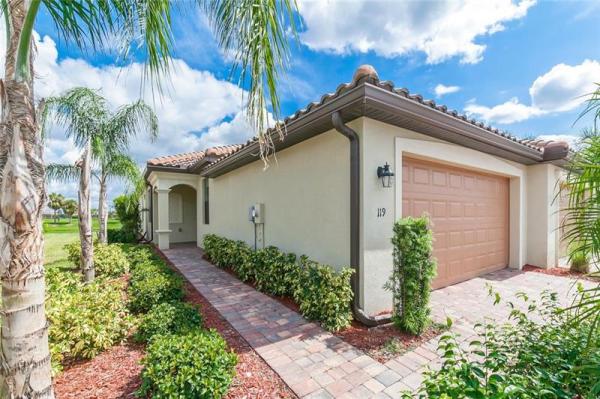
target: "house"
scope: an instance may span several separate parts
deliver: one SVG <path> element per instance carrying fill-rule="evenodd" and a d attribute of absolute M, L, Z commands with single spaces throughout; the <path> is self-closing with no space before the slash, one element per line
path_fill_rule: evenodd
<path fill-rule="evenodd" d="M 559 220 L 556 189 L 570 149 L 565 142 L 521 140 L 476 121 L 380 79 L 374 69 L 369 65 L 358 68 L 353 79 L 285 120 L 286 137 L 280 141 L 277 131 L 271 131 L 277 155 L 267 169 L 258 156 L 259 146 L 255 139 L 241 145 L 210 148 L 205 151 L 157 158 L 148 160 L 146 174 L 148 189 L 143 199 L 143 228 L 148 237 L 163 249 L 177 242 L 195 242 L 201 247 L 204 234 L 212 233 L 260 247 L 271 245 L 335 266 L 349 265 L 356 269 L 354 285 L 357 311 L 367 318 L 391 308 L 391 294 L 382 288 L 392 269 L 392 247 L 390 241 L 394 221 L 403 216 L 429 214 L 433 223 L 435 256 L 438 262 L 438 275 L 434 282 L 435 289 L 506 267 L 519 269 L 526 264 L 548 267 L 555 266 L 560 256 Z"/>

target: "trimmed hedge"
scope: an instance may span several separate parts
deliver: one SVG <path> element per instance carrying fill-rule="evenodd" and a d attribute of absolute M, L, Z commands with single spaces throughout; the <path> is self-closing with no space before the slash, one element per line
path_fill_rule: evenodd
<path fill-rule="evenodd" d="M 126 255 L 119 244 L 107 244 L 95 243 L 93 257 L 96 276 L 118 277 L 129 272 L 130 265 Z M 78 267 L 80 266 L 80 260 L 81 250 L 80 241 L 64 245 L 64 248 L 68 255 L 68 260 Z"/>
<path fill-rule="evenodd" d="M 432 258 L 433 244 L 433 239 L 428 217 L 424 216 L 419 218 L 407 217 L 396 222 L 393 229 L 394 233 L 392 240 L 394 262 L 392 275 L 385 287 L 392 292 L 394 301 L 394 310 L 393 319 L 396 326 L 401 329 L 415 335 L 420 335 L 430 324 L 430 317 L 429 301 L 432 281 L 436 274 L 436 261 Z"/>
<path fill-rule="evenodd" d="M 198 311 L 198 307 L 187 303 L 177 302 L 171 303 L 163 303 L 156 306 L 145 315 L 142 318 L 137 331 L 134 337 L 137 342 L 148 342 L 154 337 L 159 335 L 176 334 L 181 334 L 193 331 L 199 329 L 202 325 L 202 318 Z"/>
<path fill-rule="evenodd" d="M 173 272 L 164 265 L 158 265 L 154 263 L 141 263 L 133 271 L 128 292 L 130 301 L 129 306 L 132 312 L 137 313 L 142 313 L 150 311 L 154 307 L 165 302 L 178 301 L 182 300 L 184 296 L 182 278 Z"/>
<path fill-rule="evenodd" d="M 136 234 L 132 231 L 121 229 L 107 229 L 107 239 L 109 243 L 136 243 L 137 241 Z"/>
<path fill-rule="evenodd" d="M 153 339 L 147 349 L 147 354 L 142 361 L 144 368 L 142 372 L 142 384 L 137 393 L 138 397 L 169 398 L 189 398 L 210 399 L 223 397 L 227 392 L 235 374 L 235 366 L 237 362 L 237 357 L 234 352 L 228 350 L 226 342 L 214 330 L 193 332 L 183 335 L 159 335 Z"/>
<path fill-rule="evenodd" d="M 241 241 L 236 241 L 210 234 L 204 237 L 203 244 L 206 257 L 219 267 L 230 267 L 242 281 L 254 282 L 258 290 L 272 295 L 292 297 L 298 303 L 301 313 L 308 319 L 319 321 L 323 327 L 331 331 L 336 331 L 348 326 L 352 320 L 351 305 L 353 297 L 350 281 L 353 270 L 345 268 L 338 273 L 330 266 L 320 264 L 310 260 L 304 256 L 298 261 L 296 255 L 283 253 L 277 248 L 272 246 L 254 252 L 248 245 Z"/>

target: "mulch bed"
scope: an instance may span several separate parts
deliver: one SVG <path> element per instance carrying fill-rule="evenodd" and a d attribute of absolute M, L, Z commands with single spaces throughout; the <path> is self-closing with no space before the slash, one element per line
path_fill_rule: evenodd
<path fill-rule="evenodd" d="M 437 325 L 430 326 L 421 336 L 415 336 L 400 330 L 391 324 L 369 328 L 357 322 L 353 322 L 351 326 L 334 334 L 338 337 L 369 355 L 369 356 L 382 363 L 392 359 L 408 351 L 437 336 L 447 329 Z"/>
<path fill-rule="evenodd" d="M 144 354 L 143 346 L 130 343 L 124 343 L 113 347 L 91 360 L 71 365 L 54 381 L 55 396 L 59 399 L 103 399 L 134 398 L 133 392 L 141 385 L 140 377 L 141 369 L 140 361 Z"/>
<path fill-rule="evenodd" d="M 596 282 L 600 282 L 600 278 L 588 275 L 582 273 L 574 272 L 569 269 L 556 267 L 554 268 L 542 268 L 535 266 L 529 265 L 525 265 L 522 270 L 525 272 L 532 272 L 545 274 L 549 275 L 565 277 L 577 279 L 581 279 Z"/>

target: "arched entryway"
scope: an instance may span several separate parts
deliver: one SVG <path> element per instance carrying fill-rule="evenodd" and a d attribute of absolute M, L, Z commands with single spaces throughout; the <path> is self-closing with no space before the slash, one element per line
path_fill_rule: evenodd
<path fill-rule="evenodd" d="M 169 225 L 170 235 L 169 240 L 171 244 L 178 243 L 196 243 L 197 237 L 197 227 L 196 192 L 195 188 L 185 184 L 179 184 L 170 187 L 169 196 Z"/>

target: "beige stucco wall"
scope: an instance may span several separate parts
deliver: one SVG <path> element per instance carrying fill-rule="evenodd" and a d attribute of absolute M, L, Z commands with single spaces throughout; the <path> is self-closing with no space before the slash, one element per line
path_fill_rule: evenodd
<path fill-rule="evenodd" d="M 392 308 L 391 294 L 382 288 L 391 273 L 393 262 L 391 240 L 393 224 L 402 214 L 402 157 L 406 155 L 509 177 L 510 185 L 509 267 L 520 268 L 527 263 L 543 266 L 553 266 L 556 255 L 555 246 L 556 240 L 555 231 L 557 218 L 550 193 L 554 187 L 553 177 L 558 169 L 551 165 L 527 166 L 384 123 L 364 118 L 361 137 L 362 151 L 362 201 L 363 205 L 362 222 L 362 273 L 361 302 L 366 312 L 371 314 Z M 392 189 L 383 188 L 376 175 L 377 167 L 389 162 L 396 175 Z M 378 208 L 386 208 L 385 217 L 378 217 Z M 538 217 L 547 222 L 537 224 Z M 536 214 L 530 215 L 530 209 L 535 209 Z"/>
<path fill-rule="evenodd" d="M 199 212 L 199 240 L 205 233 L 213 233 L 233 239 L 241 239 L 254 246 L 254 224 L 248 220 L 249 208 L 256 203 L 263 203 L 265 207 L 264 245 L 274 245 L 285 251 L 309 255 L 312 259 L 338 267 L 349 264 L 349 140 L 339 133 L 332 130 L 276 153 L 276 158 L 272 159 L 266 170 L 262 161 L 257 161 L 214 179 L 209 179 L 210 201 L 210 225 L 202 224 L 202 212 Z"/>

